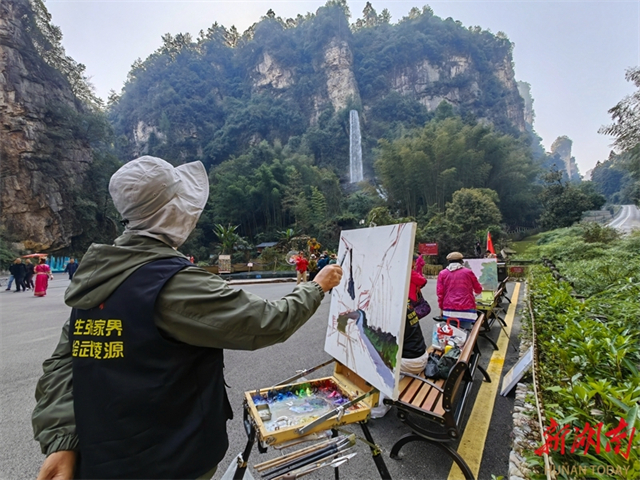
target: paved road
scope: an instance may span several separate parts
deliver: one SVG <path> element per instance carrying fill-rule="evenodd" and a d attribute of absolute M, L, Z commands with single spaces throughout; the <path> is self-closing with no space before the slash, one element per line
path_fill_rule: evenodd
<path fill-rule="evenodd" d="M 70 311 L 61 300 L 68 281 L 57 274 L 45 298 L 36 298 L 28 292 L 20 293 L 0 291 L 0 366 L 0 416 L 0 429 L 2 441 L 0 452 L 0 479 L 21 479 L 34 478 L 43 459 L 38 446 L 32 439 L 30 416 L 35 403 L 34 388 L 41 371 L 41 363 L 53 350 L 58 340 L 60 329 Z M 317 365 L 328 359 L 323 347 L 331 296 L 327 296 L 318 311 L 307 324 L 282 345 L 253 352 L 225 351 L 225 373 L 235 417 L 228 425 L 230 444 L 229 452 L 220 467 L 222 471 L 243 448 L 246 440 L 241 421 L 243 392 L 253 389 L 268 386 L 292 375 L 296 370 Z M 404 460 L 394 461 L 387 455 L 395 441 L 409 430 L 397 420 L 393 408 L 384 418 L 370 421 L 371 432 L 385 453 L 385 460 L 393 479 L 445 479 L 452 462 L 433 447 L 418 443 L 407 445 L 403 450 Z M 498 397 L 488 438 L 480 478 L 507 474 L 511 427 L 512 397 Z M 343 479 L 377 478 L 377 473 L 364 443 L 358 442 L 358 455 L 340 470 Z M 241 287 L 269 299 L 279 298 L 292 290 L 293 283 L 245 285 Z M 435 280 L 430 280 L 424 290 L 425 297 L 435 307 Z M 492 352 L 487 342 L 480 340 L 483 353 L 482 364 L 487 365 Z M 275 455 L 273 451 L 259 456 L 255 447 L 249 464 L 265 460 Z M 425 335 L 429 337 L 433 321 L 429 318 L 421 321 Z M 516 360 L 514 351 L 510 347 L 505 367 L 506 372 Z M 520 324 L 517 320 L 512 333 L 512 341 L 517 339 Z M 322 376 L 330 374 L 329 366 L 312 376 Z M 328 471 L 308 478 L 328 478 Z M 495 327 L 492 336 L 497 337 L 499 329 Z M 353 428 L 354 433 L 362 434 L 358 428 Z M 215 478 L 221 478 L 220 470 Z"/>
<path fill-rule="evenodd" d="M 622 205 L 620 210 L 616 216 L 608 224 L 609 227 L 615 228 L 623 232 L 628 233 L 632 230 L 636 229 L 640 229 L 640 209 L 634 205 Z"/>

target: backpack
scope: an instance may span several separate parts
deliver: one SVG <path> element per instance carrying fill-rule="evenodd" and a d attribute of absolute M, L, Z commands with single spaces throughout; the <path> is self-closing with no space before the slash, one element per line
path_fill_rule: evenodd
<path fill-rule="evenodd" d="M 438 363 L 436 378 L 447 379 L 453 366 L 457 363 L 461 353 L 461 349 L 457 347 L 453 347 L 446 353 L 441 357 Z"/>

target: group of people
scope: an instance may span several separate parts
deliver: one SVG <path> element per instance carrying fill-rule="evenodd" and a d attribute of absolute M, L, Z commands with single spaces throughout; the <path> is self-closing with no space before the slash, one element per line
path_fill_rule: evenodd
<path fill-rule="evenodd" d="M 42 256 L 38 258 L 37 265 L 34 265 L 28 257 L 23 264 L 22 258 L 15 259 L 9 270 L 10 274 L 6 290 L 10 291 L 13 283 L 15 282 L 16 288 L 15 292 L 34 290 L 34 296 L 42 297 L 46 296 L 49 280 L 53 280 L 53 275 L 49 266 L 46 262 L 46 257 Z M 68 273 L 70 281 L 77 270 L 78 265 L 72 257 L 63 272 Z"/>
<path fill-rule="evenodd" d="M 335 254 L 330 254 L 326 251 L 319 255 L 313 254 L 307 259 L 303 251 L 299 251 L 295 259 L 296 274 L 297 280 L 297 284 L 308 281 L 313 281 L 316 275 L 327 265 L 332 265 L 337 263 L 337 258 Z"/>
<path fill-rule="evenodd" d="M 463 266 L 463 255 L 458 252 L 451 252 L 447 257 L 449 265 L 438 274 L 436 289 L 439 311 L 442 317 L 459 319 L 463 328 L 471 328 L 477 317 L 476 302 L 475 296 L 482 292 L 482 287 L 473 272 Z M 423 287 L 428 283 L 422 272 L 423 261 L 421 256 L 415 256 L 412 265 L 409 293 L 409 305 L 406 322 L 401 364 L 401 371 L 414 374 L 420 374 L 424 369 L 428 360 L 427 346 L 420 326 L 419 319 L 411 309 L 411 302 L 417 302 Z"/>
<path fill-rule="evenodd" d="M 12 283 L 15 282 L 16 288 L 14 292 L 33 290 L 35 296 L 46 296 L 49 278 L 53 278 L 50 268 L 46 263 L 45 257 L 40 257 L 37 265 L 33 265 L 30 259 L 26 259 L 23 263 L 21 258 L 17 258 L 9 268 L 10 274 L 6 291 L 11 290 Z"/>

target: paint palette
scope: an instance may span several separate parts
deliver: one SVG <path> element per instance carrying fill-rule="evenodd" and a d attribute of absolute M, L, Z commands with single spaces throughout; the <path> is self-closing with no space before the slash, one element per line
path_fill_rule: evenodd
<path fill-rule="evenodd" d="M 373 388 L 341 364 L 337 364 L 333 376 L 304 382 L 245 392 L 245 408 L 255 426 L 261 441 L 267 445 L 276 445 L 306 435 L 338 426 L 365 420 L 369 416 L 372 403 L 377 403 L 378 395 L 373 395 L 346 409 L 340 417 L 336 415 L 323 421 L 303 434 L 298 433 L 298 429 L 367 392 Z"/>

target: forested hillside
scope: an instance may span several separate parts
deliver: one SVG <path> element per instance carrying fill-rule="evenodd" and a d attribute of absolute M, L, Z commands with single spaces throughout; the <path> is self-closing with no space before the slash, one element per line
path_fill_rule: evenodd
<path fill-rule="evenodd" d="M 414 8 L 394 24 L 386 10 L 379 13 L 368 3 L 360 18 L 352 18 L 345 0 L 332 0 L 315 12 L 284 20 L 271 11 L 243 33 L 216 23 L 193 39 L 189 34 L 164 34 L 162 47 L 133 65 L 122 93 L 112 93 L 104 111 L 84 77 L 84 67 L 66 55 L 61 45 L 62 36 L 40 0 L 14 0 L 24 7 L 26 23 L 16 22 L 18 35 L 44 39 L 42 48 L 27 42 L 17 50 L 56 70 L 71 90 L 66 106 L 50 104 L 42 114 L 47 126 L 46 133 L 59 146 L 83 144 L 82 173 L 73 175 L 65 186 L 62 153 L 32 160 L 54 172 L 43 179 L 62 188 L 63 210 L 53 195 L 51 205 L 75 227 L 54 243 L 39 242 L 37 248 L 66 249 L 80 254 L 91 240 L 109 241 L 116 233 L 117 218 L 107 194 L 108 179 L 119 164 L 148 153 L 177 164 L 200 159 L 210 171 L 211 196 L 199 223 L 184 249 L 202 259 L 219 250 L 220 234 L 239 235 L 235 252 L 248 252 L 249 245 L 302 234 L 317 238 L 325 247 L 334 248 L 341 229 L 411 220 L 418 222 L 420 241 L 438 241 L 443 249 L 468 250 L 490 228 L 497 242 L 508 228 L 534 226 L 547 206 L 580 202 L 581 209 L 593 204 L 585 193 L 563 182 L 545 185 L 541 180 L 546 158 L 532 125 L 531 97 L 526 111 L 516 83 L 511 53 L 513 46 L 506 36 L 436 17 L 429 7 Z M 349 111 L 359 112 L 365 182 L 349 184 Z M 41 236 L 15 228 L 0 232 L 3 238 L 29 249 L 23 238 Z M 545 221 L 560 226 L 574 219 L 554 213 Z M 25 212 L 37 220 L 43 214 L 35 208 Z M 7 183 L 6 195 L 21 191 Z"/>
<path fill-rule="evenodd" d="M 444 211 L 454 192 L 462 188 L 493 189 L 500 216 L 495 222 L 515 226 L 532 225 L 539 212 L 536 204 L 538 161 L 533 161 L 532 133 L 526 129 L 523 100 L 519 95 L 512 64 L 512 44 L 505 36 L 436 17 L 429 7 L 413 10 L 394 24 L 386 10 L 378 14 L 369 3 L 359 19 L 352 19 L 345 1 L 329 1 L 319 11 L 292 19 L 280 19 L 272 10 L 244 33 L 215 23 L 195 39 L 188 34 L 164 35 L 162 46 L 145 60 L 134 63 L 123 91 L 109 99 L 109 116 L 117 135 L 121 159 L 150 153 L 176 163 L 201 159 L 211 171 L 212 197 L 189 248 L 214 244 L 213 224 L 239 225 L 238 233 L 253 240 L 272 240 L 287 228 L 317 236 L 324 242 L 334 242 L 341 228 L 353 228 L 364 222 L 372 208 L 385 207 L 391 216 L 413 218 L 423 224 Z M 360 115 L 366 184 L 347 185 L 349 150 L 349 111 L 355 109 Z"/>
<path fill-rule="evenodd" d="M 341 2 L 330 2 L 314 14 L 283 20 L 270 10 L 264 18 L 241 35 L 234 29 L 215 24 L 194 39 L 188 34 L 164 35 L 162 47 L 143 61 L 136 62 L 120 97 L 111 97 L 110 117 L 120 138 L 121 153 L 125 158 L 147 153 L 169 158 L 177 162 L 201 160 L 208 166 L 219 164 L 231 156 L 244 153 L 264 139 L 272 144 L 275 140 L 312 155 L 317 166 L 333 168 L 340 177 L 345 175 L 348 156 L 348 109 L 360 111 L 367 171 L 372 176 L 373 150 L 380 138 L 394 138 L 405 128 L 422 126 L 442 101 L 450 102 L 460 115 L 491 123 L 503 132 L 517 135 L 524 130 L 524 105 L 515 83 L 511 54 L 512 45 L 503 34 L 494 35 L 477 27 L 466 28 L 451 19 L 441 20 L 427 7 L 413 10 L 396 24 L 390 23 L 388 12 L 377 14 L 370 5 L 350 27 L 347 5 Z"/>

